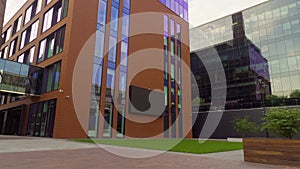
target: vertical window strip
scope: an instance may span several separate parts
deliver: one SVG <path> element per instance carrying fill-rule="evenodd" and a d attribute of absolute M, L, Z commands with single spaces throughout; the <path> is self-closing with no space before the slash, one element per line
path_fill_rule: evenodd
<path fill-rule="evenodd" d="M 107 12 L 107 1 L 105 0 L 99 0 L 98 7 L 98 12 L 97 27 L 95 47 L 94 62 L 93 74 L 92 89 L 92 94 L 90 100 L 91 98 L 89 117 L 88 136 L 93 138 L 97 138 L 98 137 L 99 129 L 99 123 L 100 109 L 101 103 L 100 105 L 101 96 L 102 76 L 103 76 L 102 72 L 103 68 L 104 49 L 105 37 L 105 28 Z"/>
<path fill-rule="evenodd" d="M 106 93 L 104 118 L 103 137 L 106 137 L 111 138 L 112 136 L 112 132 L 114 108 L 113 98 L 115 90 L 116 73 L 116 61 L 117 53 L 118 39 L 119 17 L 120 4 L 119 0 L 113 0 L 112 3 L 111 11 L 110 16 L 110 36 L 109 41 L 108 62 L 108 67 L 106 87 Z"/>
<path fill-rule="evenodd" d="M 120 69 L 119 76 L 119 93 L 118 97 L 122 97 L 118 99 L 119 103 L 118 109 L 117 130 L 117 137 L 124 137 L 125 133 L 125 116 L 126 112 L 127 92 L 127 74 L 128 66 L 127 68 L 128 58 L 128 36 L 129 32 L 130 14 L 130 0 L 124 0 L 123 2 L 123 6 L 122 27 L 122 34 L 121 51 Z"/>
<path fill-rule="evenodd" d="M 165 103 L 164 122 L 164 137 L 167 138 L 169 137 L 168 131 L 169 127 L 169 77 L 168 73 L 169 65 L 169 28 L 169 19 L 167 15 L 164 15 L 164 53 L 164 75 L 164 85 Z"/>
<path fill-rule="evenodd" d="M 178 59 L 177 66 L 177 81 L 178 87 L 177 91 L 178 99 L 178 105 L 177 103 L 178 109 L 178 134 L 179 138 L 183 138 L 183 132 L 182 115 L 182 80 L 182 65 L 181 60 L 182 56 L 181 43 L 181 25 L 179 24 L 178 23 L 176 29 L 177 47 L 177 61 Z"/>

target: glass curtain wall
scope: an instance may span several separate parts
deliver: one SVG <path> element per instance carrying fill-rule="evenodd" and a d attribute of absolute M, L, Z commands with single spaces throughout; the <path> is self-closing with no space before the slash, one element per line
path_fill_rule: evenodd
<path fill-rule="evenodd" d="M 198 82 L 201 99 L 205 101 L 200 110 L 208 110 L 209 106 L 211 99 L 211 86 L 208 75 L 202 62 L 198 60 L 196 55 L 207 55 L 209 50 L 214 50 L 218 53 L 224 67 L 227 81 L 227 100 L 226 109 L 239 109 L 258 108 L 263 106 L 262 100 L 266 99 L 266 106 L 274 107 L 285 105 L 300 105 L 299 93 L 300 85 L 300 31 L 300 2 L 297 0 L 287 0 L 283 1 L 277 0 L 273 0 L 262 4 L 203 25 L 191 30 L 191 50 L 193 51 L 191 55 L 191 66 Z M 200 28 L 204 35 L 197 34 Z"/>
<path fill-rule="evenodd" d="M 109 32 L 105 32 L 107 13 L 107 0 L 100 0 L 99 2 L 98 17 L 97 32 L 95 53 L 94 62 L 93 85 L 93 93 L 91 99 L 91 103 L 89 123 L 89 137 L 103 137 L 108 138 L 113 137 L 112 132 L 113 123 L 115 117 L 117 124 L 116 123 L 117 129 L 116 137 L 120 138 L 124 137 L 125 131 L 126 96 L 127 82 L 128 47 L 129 22 L 130 6 L 130 0 L 124 0 L 122 5 L 119 0 L 111 0 L 111 6 L 110 21 L 108 22 Z M 108 48 L 107 71 L 103 71 L 104 58 L 105 54 L 103 53 L 105 46 L 105 36 L 109 36 Z M 99 119 L 101 106 L 103 106 L 104 110 L 103 114 L 104 118 L 103 124 L 99 124 Z M 105 91 L 104 105 L 101 105 L 101 93 Z M 98 136 L 99 130 L 99 126 L 103 126 L 103 130 L 102 135 Z M 118 106 L 118 110 L 117 117 L 114 116 L 115 106 Z M 105 87 L 104 91 L 101 91 L 102 83 L 104 83 Z M 121 49 L 120 57 L 118 54 L 118 48 Z M 102 81 L 102 77 L 106 77 L 106 82 Z M 116 86 L 116 81 L 119 81 L 119 86 Z M 114 101 L 116 93 L 118 100 Z M 122 24 L 120 31 L 119 28 L 119 24 Z M 120 16 L 123 20 L 118 20 Z M 117 36 L 121 33 L 121 37 Z M 102 72 L 108 72 L 105 74 Z M 120 64 L 118 63 L 120 59 Z"/>
<path fill-rule="evenodd" d="M 98 11 L 97 27 L 96 38 L 95 48 L 94 63 L 93 73 L 92 86 L 92 92 L 91 99 L 90 112 L 89 119 L 88 136 L 91 137 L 98 137 L 99 122 L 100 108 L 101 93 L 102 79 L 103 62 L 104 54 L 105 31 L 106 20 L 107 10 L 107 0 L 99 0 Z"/>
<path fill-rule="evenodd" d="M 126 95 L 127 87 L 127 80 L 128 60 L 128 36 L 129 32 L 130 12 L 130 4 L 131 4 L 130 0 L 124 0 L 123 3 L 122 24 L 122 35 L 121 48 L 121 52 L 119 70 L 119 86 L 118 103 L 118 107 L 117 128 L 117 133 L 116 137 L 124 137 L 125 131 L 125 125 L 126 105 L 127 99 Z"/>
<path fill-rule="evenodd" d="M 182 116 L 181 111 L 182 107 L 181 88 L 182 88 L 181 83 L 181 74 L 182 76 L 181 67 L 181 26 L 172 19 L 165 15 L 164 18 L 164 69 L 165 73 L 164 80 L 165 105 L 166 106 L 164 116 L 164 137 L 167 138 L 169 137 L 169 132 L 170 124 L 172 125 L 171 130 L 171 137 L 174 138 L 178 137 L 182 137 Z"/>

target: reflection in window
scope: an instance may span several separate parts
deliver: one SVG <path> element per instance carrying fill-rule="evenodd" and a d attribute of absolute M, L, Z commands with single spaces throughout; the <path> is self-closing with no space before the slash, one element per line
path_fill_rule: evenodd
<path fill-rule="evenodd" d="M 47 11 L 44 15 L 43 27 L 42 32 L 44 32 L 50 28 L 61 20 L 66 17 L 68 8 L 68 0 L 59 0 L 51 9 Z"/>
<path fill-rule="evenodd" d="M 24 25 L 28 23 L 32 17 L 32 7 L 33 9 L 32 5 L 26 10 L 25 15 Z"/>
<path fill-rule="evenodd" d="M 47 5 L 53 0 L 46 0 L 46 5 Z"/>
<path fill-rule="evenodd" d="M 41 11 L 42 0 L 35 0 L 25 12 L 25 16 L 24 25 L 26 25 L 37 13 Z"/>
<path fill-rule="evenodd" d="M 29 42 L 31 42 L 35 39 L 36 39 L 38 33 L 38 29 L 39 21 L 38 19 L 36 22 L 32 24 L 31 29 L 30 37 Z"/>
<path fill-rule="evenodd" d="M 8 50 L 8 46 L 6 46 L 6 47 L 2 49 L 1 54 L 1 58 L 6 59 L 7 57 Z"/>
<path fill-rule="evenodd" d="M 128 62 L 128 43 L 123 41 L 121 43 L 121 65 L 123 66 L 127 66 Z"/>
<path fill-rule="evenodd" d="M 43 32 L 47 30 L 51 27 L 52 21 L 53 12 L 53 8 L 52 8 L 47 12 L 45 13 L 44 17 L 43 28 L 42 32 Z"/>
<path fill-rule="evenodd" d="M 51 34 L 45 39 L 40 42 L 38 58 L 37 62 L 39 63 L 63 51 L 64 42 L 65 28 L 66 27 L 63 27 Z"/>
<path fill-rule="evenodd" d="M 96 36 L 95 51 L 95 56 L 101 58 L 103 58 L 104 48 L 104 40 L 105 36 L 103 32 L 99 31 L 96 32 Z"/>
<path fill-rule="evenodd" d="M 22 19 L 22 15 L 14 22 L 13 27 L 12 34 L 14 34 L 20 30 L 21 28 Z"/>
<path fill-rule="evenodd" d="M 33 62 L 34 57 L 35 47 L 33 47 L 31 48 L 22 54 L 18 57 L 18 62 L 21 63 L 28 64 L 32 64 Z"/>
<path fill-rule="evenodd" d="M 116 38 L 112 36 L 110 36 L 109 47 L 110 51 L 109 49 L 109 55 L 108 60 L 115 63 L 116 62 L 117 46 L 117 38 Z"/>
<path fill-rule="evenodd" d="M 57 63 L 51 65 L 45 68 L 43 87 L 43 93 L 53 91 L 58 89 L 59 85 L 60 77 L 61 66 L 61 62 L 57 62 Z"/>
<path fill-rule="evenodd" d="M 45 137 L 53 137 L 53 133 L 55 117 L 56 104 L 56 100 L 49 100 L 51 101 L 47 101 L 33 104 L 30 105 L 30 111 L 28 120 L 27 124 L 27 128 L 26 135 L 32 136 Z"/>
<path fill-rule="evenodd" d="M 10 45 L 9 57 L 10 57 L 15 54 L 16 50 L 16 46 L 18 38 L 17 38 L 13 40 Z"/>
<path fill-rule="evenodd" d="M 5 33 L 5 42 L 6 42 L 10 39 L 11 35 L 12 27 L 9 27 Z"/>
<path fill-rule="evenodd" d="M 25 30 L 22 33 L 21 38 L 20 49 L 21 49 L 29 43 L 33 41 L 35 39 L 36 39 L 38 32 L 38 30 L 39 20 L 36 21 L 30 26 Z"/>
<path fill-rule="evenodd" d="M 106 11 L 107 9 L 106 2 L 101 0 L 99 2 L 98 17 L 98 24 L 102 26 L 104 26 L 106 23 Z"/>
<path fill-rule="evenodd" d="M 111 18 L 110 29 L 116 32 L 118 31 L 118 16 L 119 12 L 118 8 L 114 7 L 112 7 L 111 16 Z"/>

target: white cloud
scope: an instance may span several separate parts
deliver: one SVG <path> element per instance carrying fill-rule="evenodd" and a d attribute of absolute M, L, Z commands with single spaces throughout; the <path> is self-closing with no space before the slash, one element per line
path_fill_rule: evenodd
<path fill-rule="evenodd" d="M 190 18 L 189 18 L 191 26 L 192 27 L 198 26 L 205 23 L 209 22 L 227 15 L 232 14 L 241 10 L 260 3 L 267 1 L 268 0 L 189 0 L 189 5 L 190 7 L 189 12 Z"/>

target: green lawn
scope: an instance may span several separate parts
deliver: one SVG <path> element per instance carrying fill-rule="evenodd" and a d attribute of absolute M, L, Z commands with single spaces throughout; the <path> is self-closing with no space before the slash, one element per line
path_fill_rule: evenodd
<path fill-rule="evenodd" d="M 88 140 L 84 139 L 86 140 L 75 140 L 75 141 L 91 143 L 96 143 L 100 144 L 113 145 L 127 147 L 142 148 L 147 149 L 162 150 L 166 150 L 175 152 L 179 152 L 199 154 L 204 154 L 216 152 L 220 152 L 236 150 L 241 150 L 242 148 L 242 143 L 231 142 L 219 141 L 207 141 L 203 143 L 199 143 L 199 141 L 197 140 L 182 140 L 182 141 L 174 139 L 108 139 L 92 140 Z"/>

